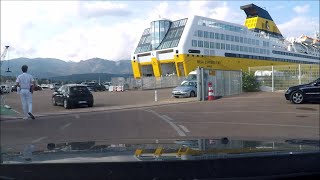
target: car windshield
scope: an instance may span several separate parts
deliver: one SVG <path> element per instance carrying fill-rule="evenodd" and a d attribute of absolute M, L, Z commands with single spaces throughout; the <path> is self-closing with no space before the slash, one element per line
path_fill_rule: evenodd
<path fill-rule="evenodd" d="M 195 82 L 186 82 L 182 84 L 180 85 L 182 86 L 196 86 L 197 83 Z"/>
<path fill-rule="evenodd" d="M 254 1 L 189 1 L 185 0 L 155 1 L 78 0 L 64 1 L 15 1 L 3 0 L 1 4 L 1 14 L 0 133 L 0 164 L 31 163 L 51 163 L 69 160 L 75 162 L 110 161 L 168 161 L 201 160 L 213 158 L 223 159 L 229 155 L 250 156 L 282 153 L 319 151 L 320 83 L 314 84 L 320 77 L 320 50 L 319 31 L 320 1 L 309 0 L 303 1 L 274 0 Z M 214 169 L 211 174 L 220 175 Z"/>

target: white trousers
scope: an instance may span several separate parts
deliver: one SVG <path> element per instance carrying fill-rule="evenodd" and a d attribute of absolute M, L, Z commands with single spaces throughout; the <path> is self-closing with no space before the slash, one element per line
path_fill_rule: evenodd
<path fill-rule="evenodd" d="M 28 117 L 29 116 L 28 114 L 29 112 L 32 113 L 32 94 L 29 89 L 21 89 L 20 92 L 20 94 L 22 105 L 24 116 L 24 117 Z"/>

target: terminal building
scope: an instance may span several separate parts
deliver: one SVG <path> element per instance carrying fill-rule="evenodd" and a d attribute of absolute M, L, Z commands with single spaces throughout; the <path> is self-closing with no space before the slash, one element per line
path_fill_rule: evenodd
<path fill-rule="evenodd" d="M 312 38 L 303 35 L 298 38 L 289 40 L 285 39 L 277 27 L 275 23 L 267 11 L 253 4 L 239 7 L 246 13 L 247 17 L 245 21 L 245 25 L 241 25 L 214 19 L 198 16 L 194 16 L 173 21 L 168 19 L 162 19 L 151 22 L 150 27 L 145 29 L 136 48 L 133 53 L 131 59 L 134 77 L 138 79 L 147 76 L 159 77 L 168 75 L 187 76 L 189 72 L 195 70 L 198 66 L 210 69 L 229 70 L 237 70 L 248 71 L 248 67 L 259 66 L 284 65 L 299 63 L 300 64 L 319 64 L 320 55 L 319 50 L 319 32 Z"/>

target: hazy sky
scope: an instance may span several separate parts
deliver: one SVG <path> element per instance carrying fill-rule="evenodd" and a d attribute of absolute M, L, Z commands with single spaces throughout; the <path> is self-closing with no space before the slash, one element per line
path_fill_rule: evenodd
<path fill-rule="evenodd" d="M 286 37 L 297 37 L 302 34 L 313 36 L 316 29 L 319 30 L 319 0 L 307 1 L 298 1 L 294 0 L 288 1 L 235 1 L 194 1 L 159 1 L 155 0 L 151 1 L 73 1 L 69 0 L 61 1 L 5 1 L 1 0 L 1 53 L 6 45 L 10 45 L 9 59 L 21 57 L 26 57 L 30 58 L 43 57 L 57 58 L 68 61 L 78 61 L 96 57 L 112 60 L 128 60 L 136 46 L 144 29 L 149 27 L 151 21 L 159 19 L 159 17 L 176 20 L 192 15 L 198 15 L 231 22 L 239 24 L 244 24 L 245 18 L 245 14 L 240 8 L 241 5 L 253 3 L 261 7 L 266 8 L 282 33 Z"/>

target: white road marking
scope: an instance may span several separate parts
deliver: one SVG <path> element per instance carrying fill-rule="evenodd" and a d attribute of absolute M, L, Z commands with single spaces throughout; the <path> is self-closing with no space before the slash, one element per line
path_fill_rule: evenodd
<path fill-rule="evenodd" d="M 227 113 L 262 113 L 279 114 L 291 114 L 295 115 L 300 114 L 319 115 L 319 112 L 312 113 L 298 112 L 282 112 L 266 111 L 220 111 L 212 112 L 214 111 L 206 112 L 198 112 L 200 111 L 194 112 L 190 111 L 184 112 L 180 112 L 174 111 L 176 112 L 165 112 L 168 113 L 181 113 L 185 114 L 189 113 L 196 114 L 217 114 L 224 113 L 222 114 Z"/>
<path fill-rule="evenodd" d="M 79 115 L 75 115 L 75 118 L 78 119 L 81 117 Z"/>
<path fill-rule="evenodd" d="M 173 119 L 166 115 L 164 115 L 162 116 L 170 120 L 171 121 L 173 121 Z"/>
<path fill-rule="evenodd" d="M 44 136 L 42 137 L 41 137 L 32 141 L 32 143 L 36 143 L 48 138 L 49 137 Z"/>
<path fill-rule="evenodd" d="M 64 125 L 59 128 L 61 130 L 63 130 L 72 124 L 73 123 L 68 123 Z"/>
<path fill-rule="evenodd" d="M 174 129 L 175 129 L 175 130 L 179 135 L 180 136 L 186 136 L 186 135 L 179 127 L 164 116 L 162 116 L 156 112 L 152 110 L 148 110 L 147 112 L 150 112 L 154 114 L 166 122 Z"/>
<path fill-rule="evenodd" d="M 309 126 L 299 125 L 283 124 L 273 124 L 257 123 L 249 123 L 233 122 L 197 122 L 199 121 L 195 122 L 186 122 L 183 121 L 179 122 L 176 123 L 188 123 L 205 124 L 223 124 L 240 125 L 247 125 L 264 126 L 271 126 L 288 127 L 297 127 L 308 128 L 317 129 L 320 127 Z"/>
<path fill-rule="evenodd" d="M 179 125 L 181 129 L 187 133 L 191 133 L 190 132 L 185 126 L 181 125 Z"/>

